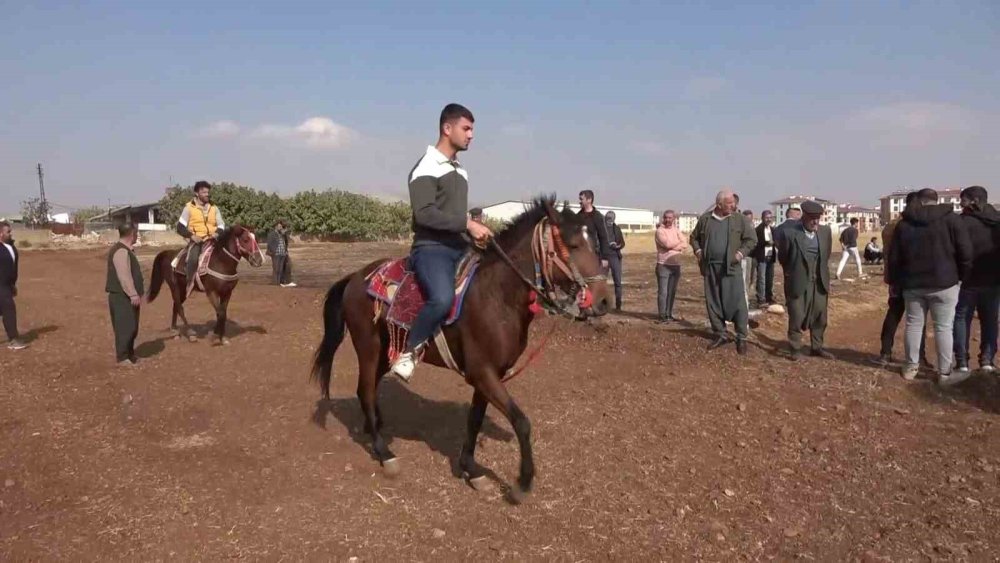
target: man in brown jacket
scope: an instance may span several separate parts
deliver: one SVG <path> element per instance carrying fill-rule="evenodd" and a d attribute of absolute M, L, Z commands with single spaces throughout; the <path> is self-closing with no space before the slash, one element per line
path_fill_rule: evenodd
<path fill-rule="evenodd" d="M 690 243 L 697 259 L 703 276 L 707 312 L 715 339 L 709 346 L 709 351 L 728 343 L 725 322 L 732 321 L 736 330 L 736 342 L 737 352 L 742 355 L 747 354 L 747 343 L 749 314 L 742 269 L 743 259 L 751 254 L 758 242 L 752 225 L 746 217 L 736 212 L 736 202 L 733 191 L 726 189 L 717 194 L 715 208 L 700 217 L 690 237 Z"/>

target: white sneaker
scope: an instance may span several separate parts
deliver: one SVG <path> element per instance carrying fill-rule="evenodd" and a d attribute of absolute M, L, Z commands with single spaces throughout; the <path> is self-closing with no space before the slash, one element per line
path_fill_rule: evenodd
<path fill-rule="evenodd" d="M 996 367 L 991 364 L 984 364 L 986 365 L 981 365 L 980 370 L 985 373 L 995 373 L 996 371 Z"/>
<path fill-rule="evenodd" d="M 293 282 L 290 282 L 284 286 L 287 287 L 293 287 L 291 288 L 298 287 L 297 284 L 298 283 Z"/>
<path fill-rule="evenodd" d="M 14 339 L 9 341 L 8 345 L 8 349 L 13 350 L 21 350 L 26 348 L 30 345 L 18 339 Z"/>
<path fill-rule="evenodd" d="M 405 382 L 409 382 L 414 372 L 416 365 L 416 359 L 414 353 L 410 352 L 406 352 L 399 355 L 391 367 L 392 372 Z"/>
<path fill-rule="evenodd" d="M 968 379 L 973 373 L 967 369 L 964 371 L 956 371 L 946 375 L 940 375 L 938 379 L 938 386 L 943 387 L 951 387 L 960 383 Z"/>
<path fill-rule="evenodd" d="M 909 381 L 915 380 L 919 372 L 919 366 L 908 365 L 904 365 L 901 369 L 901 374 L 904 380 Z"/>

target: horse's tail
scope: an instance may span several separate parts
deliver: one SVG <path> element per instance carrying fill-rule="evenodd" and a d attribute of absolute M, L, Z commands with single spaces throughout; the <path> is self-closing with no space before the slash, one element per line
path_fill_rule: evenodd
<path fill-rule="evenodd" d="M 167 254 L 172 251 L 165 250 L 157 254 L 154 260 L 151 276 L 149 291 L 147 297 L 147 302 L 151 303 L 155 300 L 159 293 L 164 280 L 164 268 L 163 263 L 167 261 Z"/>
<path fill-rule="evenodd" d="M 323 310 L 324 326 L 324 335 L 315 355 L 311 377 L 318 382 L 324 398 L 329 400 L 330 394 L 330 384 L 332 376 L 332 367 L 334 355 L 345 336 L 345 321 L 343 313 L 343 299 L 346 288 L 352 277 L 348 276 L 335 283 L 328 291 Z"/>

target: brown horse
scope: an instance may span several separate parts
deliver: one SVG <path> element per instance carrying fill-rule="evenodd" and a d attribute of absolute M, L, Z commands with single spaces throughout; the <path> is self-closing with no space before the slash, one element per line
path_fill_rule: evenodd
<path fill-rule="evenodd" d="M 237 266 L 241 258 L 246 258 L 251 265 L 257 267 L 261 265 L 263 261 L 255 236 L 251 230 L 237 224 L 224 231 L 215 243 L 215 248 L 208 262 L 208 273 L 201 276 L 201 281 L 208 299 L 216 313 L 215 337 L 218 344 L 228 345 L 229 341 L 225 336 L 228 302 L 238 282 Z M 182 271 L 176 271 L 170 264 L 181 250 L 164 250 L 155 256 L 147 301 L 152 302 L 158 295 L 164 279 L 170 289 L 173 300 L 171 327 L 177 338 L 186 335 L 191 342 L 197 341 L 195 334 L 189 334 L 190 327 L 184 311 L 183 304 L 187 297 L 187 275 Z M 178 331 L 177 324 L 178 315 L 183 322 L 183 329 Z"/>
<path fill-rule="evenodd" d="M 539 199 L 495 238 L 493 248 L 484 255 L 475 278 L 465 297 L 462 315 L 456 323 L 443 329 L 452 356 L 474 391 L 467 424 L 467 437 L 458 461 L 460 471 L 475 489 L 487 486 L 485 471 L 474 459 L 475 448 L 488 403 L 498 409 L 510 421 L 519 443 L 521 459 L 518 487 L 511 489 L 511 498 L 517 502 L 530 490 L 535 472 L 530 439 L 530 422 L 506 390 L 503 380 L 527 346 L 529 326 L 535 315 L 528 309 L 537 297 L 562 310 L 578 304 L 578 318 L 606 314 L 609 294 L 598 258 L 587 240 L 583 221 L 569 210 L 556 211 L 553 198 Z M 332 285 L 324 304 L 324 335 L 316 353 L 312 375 L 319 383 L 324 399 L 329 400 L 333 355 L 345 336 L 345 324 L 360 362 L 357 392 L 372 441 L 372 451 L 388 476 L 399 474 L 399 462 L 379 433 L 384 420 L 377 403 L 378 382 L 390 370 L 388 329 L 384 316 L 376 316 L 374 300 L 367 294 L 367 278 L 384 260 L 371 264 Z M 427 345 L 423 362 L 446 367 L 434 342 Z"/>

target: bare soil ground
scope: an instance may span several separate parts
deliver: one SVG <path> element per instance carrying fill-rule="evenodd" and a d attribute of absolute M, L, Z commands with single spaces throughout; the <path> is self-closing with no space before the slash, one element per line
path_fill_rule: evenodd
<path fill-rule="evenodd" d="M 139 368 L 115 369 L 104 284 L 105 250 L 24 252 L 18 312 L 32 348 L 16 353 L 0 348 L 0 559 L 175 560 L 215 559 L 445 560 L 856 559 L 995 559 L 1000 547 L 1000 456 L 998 384 L 979 375 L 956 390 L 941 392 L 925 379 L 911 383 L 867 363 L 877 352 L 885 292 L 877 278 L 835 286 L 828 342 L 838 361 L 783 359 L 784 317 L 766 316 L 748 358 L 739 358 L 731 347 L 707 355 L 700 279 L 692 263 L 685 266 L 678 306 L 686 323 L 665 328 L 648 321 L 655 307 L 652 255 L 627 256 L 627 314 L 606 317 L 602 330 L 573 324 L 558 336 L 528 373 L 510 384 L 513 393 L 532 420 L 539 476 L 535 493 L 525 506 L 506 503 L 503 488 L 517 475 L 517 447 L 507 423 L 490 410 L 478 458 L 499 480 L 492 492 L 476 492 L 453 475 L 471 392 L 456 374 L 424 366 L 409 386 L 387 380 L 380 391 L 391 444 L 404 463 L 403 475 L 390 481 L 370 457 L 354 392 L 356 362 L 349 344 L 337 356 L 333 406 L 317 411 L 318 390 L 306 378 L 321 328 L 320 307 L 325 288 L 339 276 L 378 256 L 404 252 L 395 245 L 316 245 L 294 248 L 300 289 L 268 287 L 269 268 L 248 268 L 232 302 L 229 348 L 169 339 L 169 301 L 164 297 L 143 309 Z M 212 319 L 207 302 L 198 294 L 187 308 L 193 323 Z M 536 334 L 561 321 L 545 319 L 535 327 Z M 153 250 L 141 255 L 147 277 Z"/>

